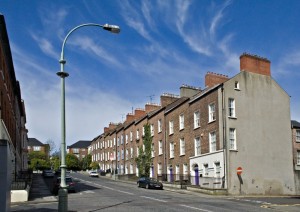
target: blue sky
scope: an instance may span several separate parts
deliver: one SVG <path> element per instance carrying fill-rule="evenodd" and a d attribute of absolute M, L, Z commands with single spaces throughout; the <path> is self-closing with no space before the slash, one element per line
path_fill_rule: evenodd
<path fill-rule="evenodd" d="M 79 140 L 90 140 L 103 132 L 103 128 L 111 122 L 121 122 L 133 108 L 144 108 L 145 103 L 149 102 L 152 94 L 152 102 L 159 103 L 159 98 L 162 93 L 170 93 L 179 94 L 179 86 L 186 84 L 204 88 L 204 76 L 208 71 L 227 75 L 231 78 L 239 72 L 239 56 L 245 52 L 268 58 L 271 62 L 271 73 L 273 78 L 291 97 L 291 118 L 300 121 L 300 1 L 268 0 L 240 0 L 218 1 L 198 0 L 192 1 L 182 0 L 148 0 L 140 1 L 114 0 L 72 0 L 0 0 L 0 12 L 5 16 L 16 75 L 21 85 L 22 97 L 25 101 L 29 137 L 34 137 L 44 142 L 50 139 L 56 142 L 58 148 L 60 141 L 60 79 L 55 73 L 60 70 L 59 61 L 63 39 L 72 28 L 83 23 L 115 24 L 121 26 L 121 33 L 116 35 L 95 27 L 87 27 L 79 29 L 70 36 L 65 47 L 65 58 L 67 62 L 65 69 L 70 75 L 66 80 L 66 104 L 67 146 Z"/>

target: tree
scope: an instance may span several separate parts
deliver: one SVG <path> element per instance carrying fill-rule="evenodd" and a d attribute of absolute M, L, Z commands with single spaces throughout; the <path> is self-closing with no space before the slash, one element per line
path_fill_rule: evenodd
<path fill-rule="evenodd" d="M 49 169 L 51 167 L 50 162 L 47 156 L 44 152 L 38 151 L 32 151 L 34 152 L 30 152 L 28 155 L 29 168 L 35 170 L 40 170 Z"/>
<path fill-rule="evenodd" d="M 145 147 L 145 152 L 141 146 L 139 149 L 139 156 L 135 158 L 139 172 L 139 176 L 141 177 L 142 176 L 149 177 L 150 175 L 150 169 L 152 162 L 151 152 L 152 138 L 150 130 L 150 126 L 148 123 L 144 125 L 144 131 L 145 133 L 143 139 L 143 143 Z"/>
<path fill-rule="evenodd" d="M 60 159 L 58 155 L 53 155 L 50 160 L 51 168 L 54 170 L 58 170 L 60 167 Z"/>
<path fill-rule="evenodd" d="M 84 170 L 89 169 L 90 165 L 92 161 L 92 157 L 91 154 L 89 154 L 81 160 L 81 169 Z"/>
<path fill-rule="evenodd" d="M 89 167 L 94 170 L 97 169 L 99 169 L 100 168 L 98 163 L 94 161 L 93 163 L 92 161 Z"/>
<path fill-rule="evenodd" d="M 56 148 L 56 145 L 54 141 L 50 139 L 49 138 L 46 142 L 47 145 L 48 143 L 48 149 L 49 147 L 48 152 L 49 150 L 49 155 L 51 155 L 55 152 Z"/>
<path fill-rule="evenodd" d="M 74 154 L 68 153 L 66 156 L 66 164 L 68 169 L 73 170 L 79 170 L 80 168 L 79 163 L 79 159 Z"/>

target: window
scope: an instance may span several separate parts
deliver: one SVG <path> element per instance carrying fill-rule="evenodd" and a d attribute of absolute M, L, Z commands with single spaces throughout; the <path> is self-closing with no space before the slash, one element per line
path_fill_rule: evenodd
<path fill-rule="evenodd" d="M 236 150 L 236 130 L 234 128 L 230 128 L 229 131 L 229 146 L 231 150 Z"/>
<path fill-rule="evenodd" d="M 136 155 L 138 158 L 139 154 L 139 147 L 136 148 L 137 152 Z"/>
<path fill-rule="evenodd" d="M 142 132 L 142 136 L 145 136 L 145 127 L 143 125 Z"/>
<path fill-rule="evenodd" d="M 180 141 L 180 155 L 185 155 L 185 142 L 183 138 L 181 138 Z"/>
<path fill-rule="evenodd" d="M 300 130 L 296 130 L 296 142 L 300 142 Z"/>
<path fill-rule="evenodd" d="M 169 133 L 170 135 L 174 133 L 174 125 L 173 121 L 169 121 Z"/>
<path fill-rule="evenodd" d="M 216 120 L 215 109 L 215 104 L 213 103 L 209 105 L 209 122 L 215 121 Z"/>
<path fill-rule="evenodd" d="M 186 180 L 188 179 L 188 165 L 187 164 L 183 164 L 183 179 Z"/>
<path fill-rule="evenodd" d="M 162 132 L 162 122 L 160 118 L 158 121 L 158 133 Z"/>
<path fill-rule="evenodd" d="M 215 152 L 216 150 L 216 133 L 214 132 L 210 133 L 209 134 L 209 140 L 210 148 L 210 152 Z"/>
<path fill-rule="evenodd" d="M 162 140 L 160 140 L 159 143 L 159 155 L 163 154 L 163 147 Z"/>
<path fill-rule="evenodd" d="M 200 113 L 201 112 L 198 111 L 194 112 L 194 129 L 195 129 L 199 127 L 200 127 Z"/>
<path fill-rule="evenodd" d="M 172 141 L 170 144 L 170 158 L 174 158 L 174 144 Z"/>
<path fill-rule="evenodd" d="M 121 138 L 117 137 L 117 146 L 121 145 L 120 144 L 120 139 Z"/>
<path fill-rule="evenodd" d="M 115 147 L 116 143 L 116 138 L 114 138 L 113 140 L 113 144 Z"/>
<path fill-rule="evenodd" d="M 39 146 L 33 146 L 33 151 L 40 151 L 41 149 L 41 147 Z"/>
<path fill-rule="evenodd" d="M 125 137 L 126 145 L 128 142 L 128 134 L 126 134 Z"/>
<path fill-rule="evenodd" d="M 220 176 L 220 169 L 221 171 L 220 166 L 220 162 L 215 162 L 215 177 L 219 178 Z"/>
<path fill-rule="evenodd" d="M 162 173 L 162 164 L 160 163 L 158 163 L 158 168 L 157 166 L 158 170 L 157 168 L 158 172 L 157 171 L 158 175 L 161 175 Z"/>
<path fill-rule="evenodd" d="M 124 157 L 124 150 L 122 148 L 121 153 L 121 158 L 123 161 Z"/>
<path fill-rule="evenodd" d="M 133 164 L 130 164 L 130 174 L 133 174 Z"/>
<path fill-rule="evenodd" d="M 139 129 L 137 129 L 136 132 L 136 139 L 139 140 Z"/>
<path fill-rule="evenodd" d="M 72 149 L 74 154 L 78 154 L 79 153 L 79 149 L 78 148 L 74 148 Z"/>
<path fill-rule="evenodd" d="M 151 136 L 154 136 L 154 125 L 152 124 L 151 123 L 150 128 Z"/>
<path fill-rule="evenodd" d="M 233 98 L 229 98 L 228 104 L 229 112 L 229 117 L 236 117 L 235 110 L 235 100 Z"/>
<path fill-rule="evenodd" d="M 151 157 L 155 157 L 154 144 L 153 142 L 151 145 Z"/>
<path fill-rule="evenodd" d="M 297 151 L 297 165 L 300 165 L 300 151 Z"/>
<path fill-rule="evenodd" d="M 134 152 L 133 153 L 133 148 L 131 146 L 130 150 L 130 154 L 131 156 L 129 157 L 133 158 Z"/>
<path fill-rule="evenodd" d="M 203 164 L 204 175 L 208 175 L 208 164 Z"/>
<path fill-rule="evenodd" d="M 200 155 L 201 155 L 201 148 L 200 137 L 196 137 L 198 138 L 195 138 L 195 156 Z"/>
<path fill-rule="evenodd" d="M 133 139 L 133 133 L 134 132 L 130 131 L 130 141 L 134 140 Z"/>
<path fill-rule="evenodd" d="M 176 165 L 175 168 L 175 173 L 177 182 L 180 178 L 180 169 L 179 165 Z"/>
<path fill-rule="evenodd" d="M 120 151 L 117 152 L 117 158 L 119 162 L 120 159 Z"/>
<path fill-rule="evenodd" d="M 182 113 L 179 117 L 179 130 L 185 129 L 184 128 L 184 116 Z"/>
<path fill-rule="evenodd" d="M 125 143 L 124 142 L 124 137 L 125 136 L 121 135 L 121 144 Z"/>
<path fill-rule="evenodd" d="M 128 160 L 129 156 L 129 153 L 127 148 L 126 150 L 125 156 L 126 154 L 125 158 L 126 156 L 126 160 Z"/>
<path fill-rule="evenodd" d="M 235 85 L 234 86 L 236 87 L 233 87 L 237 90 L 241 89 L 239 87 L 239 82 L 237 81 L 235 81 Z"/>

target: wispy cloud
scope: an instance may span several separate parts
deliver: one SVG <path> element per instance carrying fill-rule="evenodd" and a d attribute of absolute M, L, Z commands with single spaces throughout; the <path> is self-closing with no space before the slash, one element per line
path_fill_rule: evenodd
<path fill-rule="evenodd" d="M 124 0 L 120 5 L 121 9 L 121 13 L 128 26 L 134 29 L 135 30 L 143 37 L 147 40 L 151 41 L 152 39 L 148 31 L 147 31 L 143 21 L 143 16 L 140 15 L 138 11 L 139 11 L 139 8 L 137 9 L 126 0 L 127 1 Z M 144 8 L 144 12 L 150 12 L 145 10 L 147 9 L 145 8 Z M 149 22 L 150 21 L 149 17 L 147 17 Z"/>
<path fill-rule="evenodd" d="M 100 46 L 96 43 L 94 41 L 91 37 L 83 36 L 75 36 L 69 44 L 76 45 L 89 54 L 94 57 L 96 56 L 101 58 L 102 59 L 107 63 L 110 65 L 121 67 L 121 65 L 117 58 L 106 50 Z"/>
<path fill-rule="evenodd" d="M 49 56 L 56 59 L 59 57 L 59 54 L 55 51 L 51 42 L 51 41 L 43 37 L 37 36 L 36 33 L 31 33 L 32 38 L 36 41 L 39 47 L 42 51 L 44 53 L 48 56 Z"/>

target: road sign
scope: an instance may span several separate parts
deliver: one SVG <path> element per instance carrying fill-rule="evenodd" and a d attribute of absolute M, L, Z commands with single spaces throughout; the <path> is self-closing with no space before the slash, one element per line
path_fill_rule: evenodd
<path fill-rule="evenodd" d="M 237 170 L 237 174 L 240 175 L 241 175 L 243 170 L 242 167 L 238 167 Z"/>

